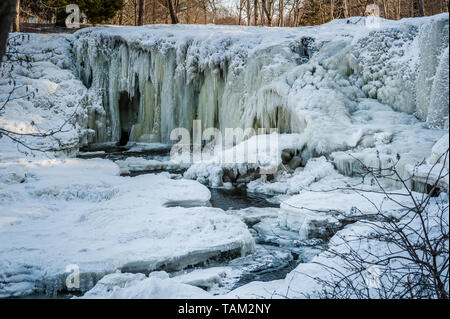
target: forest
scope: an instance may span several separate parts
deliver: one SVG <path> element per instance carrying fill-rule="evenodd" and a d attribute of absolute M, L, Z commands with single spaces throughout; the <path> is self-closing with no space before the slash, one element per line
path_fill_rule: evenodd
<path fill-rule="evenodd" d="M 76 0 L 71 1 L 63 0 L 20 0 L 17 6 L 17 12 L 21 13 L 15 17 L 17 21 L 26 22 L 50 23 L 58 21 L 58 17 L 65 14 L 65 5 L 71 3 L 80 4 L 81 10 L 92 11 L 92 8 L 97 8 L 93 15 L 98 20 L 93 23 L 98 22 L 119 25 L 174 24 L 178 23 L 187 24 L 206 24 L 284 27 L 295 27 L 322 24 L 335 19 L 373 15 L 388 19 L 398 20 L 403 18 L 412 17 L 429 16 L 448 11 L 448 0 L 105 0 L 84 1 Z M 102 14 L 98 13 L 99 7 L 104 8 Z M 98 16 L 102 18 L 99 22 Z"/>

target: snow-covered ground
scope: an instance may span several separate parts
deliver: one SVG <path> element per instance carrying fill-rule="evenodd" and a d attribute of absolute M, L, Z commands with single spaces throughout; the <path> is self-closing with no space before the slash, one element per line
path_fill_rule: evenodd
<path fill-rule="evenodd" d="M 342 261 L 323 252 L 301 264 L 284 279 L 267 282 L 253 282 L 230 291 L 240 272 L 234 267 L 216 267 L 186 271 L 186 267 L 216 258 L 245 256 L 255 251 L 255 242 L 251 232 L 259 230 L 268 237 L 275 230 L 288 233 L 287 237 L 271 238 L 280 248 L 285 242 L 329 240 L 329 248 L 343 252 L 353 250 L 363 253 L 370 251 L 372 259 L 393 247 L 372 238 L 362 243 L 353 240 L 355 236 L 372 232 L 365 221 L 378 210 L 395 217 L 407 206 L 413 205 L 403 185 L 386 179 L 381 181 L 386 190 L 397 192 L 396 203 L 387 201 L 383 194 L 371 193 L 364 198 L 346 188 L 356 184 L 361 190 L 374 190 L 373 180 L 358 184 L 363 165 L 384 169 L 397 162 L 400 175 L 409 179 L 407 186 L 421 192 L 441 174 L 448 174 L 448 160 L 441 157 L 448 149 L 448 13 L 432 17 L 394 21 L 381 20 L 379 28 L 369 28 L 361 18 L 333 22 L 320 26 L 291 29 L 211 26 L 166 26 L 89 28 L 70 35 L 18 35 L 13 48 L 32 57 L 30 67 L 16 63 L 11 74 L 19 88 L 13 92 L 13 98 L 0 113 L 0 128 L 23 133 L 44 132 L 64 124 L 62 132 L 50 138 L 22 137 L 21 141 L 33 147 L 52 151 L 61 143 L 65 152 L 33 152 L 0 134 L 0 297 L 21 296 L 38 293 L 54 294 L 65 290 L 68 266 L 77 265 L 81 275 L 80 289 L 86 298 L 211 298 L 216 295 L 229 298 L 318 297 L 322 288 L 314 277 L 333 279 L 321 264 L 344 268 Z M 166 159 L 147 159 L 136 157 L 136 153 L 167 147 L 173 127 L 192 129 L 192 119 L 202 119 L 202 128 L 279 128 L 278 148 L 269 150 L 259 135 L 189 167 L 183 178 L 166 173 L 127 177 L 119 176 L 133 171 L 186 169 L 188 165 Z M 227 212 L 209 205 L 211 193 L 202 183 L 214 187 L 229 187 L 233 184 L 245 184 L 248 191 L 277 195 L 282 208 L 247 209 Z M 105 156 L 105 151 L 82 152 L 79 159 L 71 158 L 80 148 L 93 142 L 112 144 L 127 130 L 136 146 L 128 150 L 130 157 L 116 161 L 85 158 Z M 436 229 L 438 205 L 447 205 L 445 217 L 448 229 L 448 175 L 437 184 L 444 193 L 430 202 L 430 228 Z M 255 163 L 231 163 L 223 160 L 230 153 L 244 153 L 259 160 Z M 0 100 L 5 100 L 14 85 L 9 76 L 0 77 Z M 260 176 L 260 167 L 270 171 L 270 176 Z M 411 227 L 421 227 L 416 219 Z"/>
<path fill-rule="evenodd" d="M 67 265 L 77 264 L 81 273 L 81 290 L 86 291 L 104 274 L 119 270 L 145 273 L 157 269 L 179 270 L 228 252 L 237 256 L 248 254 L 253 250 L 254 242 L 245 224 L 238 218 L 226 214 L 219 209 L 204 207 L 209 203 L 210 194 L 207 188 L 196 182 L 187 180 L 172 180 L 166 175 L 145 175 L 133 178 L 118 176 L 119 169 L 113 162 L 102 160 L 83 160 L 68 159 L 64 160 L 19 161 L 13 164 L 6 162 L 0 164 L 1 176 L 9 176 L 8 181 L 3 181 L 1 190 L 0 235 L 0 273 L 1 279 L 0 292 L 2 296 L 19 295 L 41 289 L 50 295 L 64 288 Z"/>

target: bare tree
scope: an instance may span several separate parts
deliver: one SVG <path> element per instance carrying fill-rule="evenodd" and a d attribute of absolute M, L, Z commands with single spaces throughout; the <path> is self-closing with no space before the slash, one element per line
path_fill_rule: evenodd
<path fill-rule="evenodd" d="M 258 24 L 258 0 L 254 0 L 254 25 L 257 26 Z"/>
<path fill-rule="evenodd" d="M 247 6 L 247 25 L 250 26 L 251 24 L 251 4 L 250 0 L 246 0 Z"/>
<path fill-rule="evenodd" d="M 318 293 L 323 298 L 428 298 L 449 299 L 449 224 L 448 220 L 449 202 L 436 197 L 441 190 L 441 185 L 448 183 L 449 172 L 445 169 L 449 159 L 449 150 L 447 149 L 425 175 L 424 183 L 427 187 L 423 194 L 414 193 L 408 185 L 410 181 L 416 179 L 414 174 L 408 179 L 402 178 L 397 167 L 398 162 L 385 169 L 369 167 L 360 162 L 363 170 L 363 178 L 370 178 L 377 187 L 372 191 L 355 187 L 349 187 L 345 190 L 355 192 L 370 203 L 375 209 L 375 213 L 369 216 L 365 215 L 355 207 L 356 214 L 360 223 L 368 227 L 369 231 L 364 234 L 355 234 L 345 237 L 337 234 L 335 238 L 338 244 L 326 250 L 324 256 L 336 262 L 315 262 L 329 274 L 331 278 L 311 276 L 305 273 L 298 273 L 312 278 L 323 287 Z M 387 191 L 383 186 L 382 179 L 388 179 L 400 182 L 406 192 Z M 375 267 L 376 271 L 375 286 L 367 285 L 368 270 Z M 364 248 L 364 243 L 376 241 L 384 247 L 378 251 L 373 251 L 370 247 Z M 370 199 L 370 193 L 382 194 L 385 198 L 381 204 Z M 383 209 L 387 202 L 394 203 L 398 208 L 394 212 Z M 355 213 L 346 217 L 355 220 Z M 418 163 L 414 171 L 421 167 L 422 163 Z"/>
<path fill-rule="evenodd" d="M 425 14 L 424 9 L 424 5 L 423 0 L 418 0 L 419 10 L 420 17 L 421 16 L 423 17 Z"/>
<path fill-rule="evenodd" d="M 0 73 L 1 78 L 9 79 L 7 83 L 10 89 L 2 100 L 0 100 L 0 116 L 3 116 L 9 103 L 19 100 L 31 100 L 36 95 L 38 89 L 33 90 L 30 86 L 18 84 L 14 78 L 13 69 L 18 66 L 31 71 L 33 67 L 33 57 L 42 53 L 40 52 L 22 52 L 17 49 L 21 42 L 29 41 L 31 35 L 18 34 L 9 37 L 7 41 L 7 47 L 4 55 L 5 59 L 0 66 Z M 0 125 L 0 138 L 4 137 L 8 138 L 17 144 L 18 149 L 22 152 L 28 154 L 28 151 L 33 152 L 39 152 L 62 151 L 66 149 L 61 140 L 57 137 L 59 133 L 66 132 L 67 126 L 75 119 L 78 109 L 78 107 L 61 125 L 44 131 L 40 130 L 36 123 L 30 123 L 35 128 L 35 132 L 31 133 L 26 133 L 5 128 Z M 37 140 L 41 141 L 50 139 L 56 143 L 56 148 L 46 148 L 42 146 L 34 146 L 32 142 Z"/>
<path fill-rule="evenodd" d="M 330 5 L 330 11 L 331 19 L 334 19 L 334 4 L 335 6 L 334 0 L 331 0 Z"/>
<path fill-rule="evenodd" d="M 278 8 L 279 12 L 279 17 L 278 26 L 283 27 L 284 25 L 284 0 L 279 0 L 279 4 Z"/>
<path fill-rule="evenodd" d="M 267 21 L 267 25 L 272 27 L 273 15 L 274 0 L 262 0 L 262 7 L 264 11 Z"/>
<path fill-rule="evenodd" d="M 179 23 L 202 23 L 206 24 L 210 22 L 221 24 L 285 26 L 294 27 L 305 25 L 314 25 L 335 19 L 346 18 L 353 16 L 361 16 L 365 14 L 367 5 L 376 4 L 381 10 L 381 16 L 391 19 L 396 19 L 420 15 L 419 0 L 229 0 L 225 1 L 215 0 L 171 0 L 174 13 Z M 150 21 L 154 23 L 172 23 L 168 0 L 144 0 L 144 6 L 151 1 L 149 9 L 144 12 L 144 21 Z M 140 0 L 124 0 L 125 4 L 124 8 L 113 22 L 128 25 L 139 24 L 140 17 Z M 446 11 L 448 6 L 448 0 L 434 0 L 422 1 L 424 13 L 430 15 Z M 230 1 L 234 1 L 234 10 L 228 10 L 226 4 Z M 31 0 L 21 0 L 25 2 L 30 3 Z"/>
<path fill-rule="evenodd" d="M 211 9 L 212 15 L 212 22 L 215 23 L 216 23 L 217 9 L 217 4 L 216 0 L 208 0 L 209 5 Z"/>
<path fill-rule="evenodd" d="M 15 13 L 16 7 L 16 0 L 5 0 L 0 2 L 0 58 L 4 56 L 8 36 L 12 20 Z"/>
<path fill-rule="evenodd" d="M 14 14 L 13 23 L 13 32 L 20 32 L 20 0 L 17 0 Z"/>
<path fill-rule="evenodd" d="M 167 5 L 168 7 L 171 20 L 171 23 L 174 24 L 178 24 L 179 22 L 175 9 L 174 5 L 173 4 L 173 0 L 165 0 L 167 1 Z"/>
<path fill-rule="evenodd" d="M 241 25 L 242 21 L 242 14 L 244 9 L 245 1 L 246 0 L 239 0 L 238 9 L 238 25 Z"/>
<path fill-rule="evenodd" d="M 138 21 L 138 25 L 141 26 L 144 24 L 145 8 L 145 0 L 139 0 L 139 8 Z"/>
<path fill-rule="evenodd" d="M 348 0 L 343 0 L 344 8 L 344 14 L 345 18 L 348 18 L 350 16 L 349 11 Z"/>

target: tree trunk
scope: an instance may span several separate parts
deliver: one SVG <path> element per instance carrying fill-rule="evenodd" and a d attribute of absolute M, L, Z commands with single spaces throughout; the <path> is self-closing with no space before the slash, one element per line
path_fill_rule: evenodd
<path fill-rule="evenodd" d="M 137 9 L 138 4 L 137 0 L 134 0 L 134 24 L 136 27 L 137 23 L 137 11 L 138 7 Z"/>
<path fill-rule="evenodd" d="M 349 11 L 348 4 L 348 0 L 343 0 L 344 6 L 344 14 L 345 18 L 349 18 Z"/>
<path fill-rule="evenodd" d="M 16 0 L 2 0 L 0 3 L 0 60 L 5 53 L 6 45 L 9 31 L 10 31 L 11 24 L 16 8 Z"/>
<path fill-rule="evenodd" d="M 331 19 L 334 20 L 334 0 L 331 0 L 330 9 L 330 11 Z"/>
<path fill-rule="evenodd" d="M 296 27 L 297 27 L 298 17 L 299 10 L 298 6 L 298 2 L 297 0 L 293 0 L 295 1 L 294 4 L 294 9 L 293 26 Z"/>
<path fill-rule="evenodd" d="M 267 5 L 266 0 L 262 0 L 262 3 L 263 9 L 266 15 L 267 20 L 267 24 L 268 26 L 272 26 L 272 17 L 271 13 L 267 7 Z"/>
<path fill-rule="evenodd" d="M 211 0 L 210 3 L 211 8 L 213 17 L 212 19 L 212 23 L 214 24 L 216 23 L 217 9 L 216 3 L 215 0 Z"/>
<path fill-rule="evenodd" d="M 247 0 L 247 25 L 250 26 L 251 24 L 251 5 L 250 0 Z"/>
<path fill-rule="evenodd" d="M 418 0 L 419 4 L 419 13 L 422 18 L 425 14 L 424 9 L 423 0 Z"/>
<path fill-rule="evenodd" d="M 171 0 L 167 0 L 167 3 L 172 24 L 178 24 L 179 22 L 179 21 L 174 8 L 173 1 Z"/>
<path fill-rule="evenodd" d="M 238 25 L 241 25 L 242 19 L 242 13 L 244 6 L 244 0 L 240 0 L 239 7 L 239 12 Z"/>
<path fill-rule="evenodd" d="M 207 5 L 206 1 L 208 0 L 203 0 L 203 5 L 201 6 L 203 6 L 202 10 L 203 8 L 203 13 L 204 23 L 206 26 L 207 22 Z"/>
<path fill-rule="evenodd" d="M 17 0 L 16 3 L 14 14 L 13 23 L 13 32 L 20 32 L 20 0 Z"/>
<path fill-rule="evenodd" d="M 119 25 L 122 25 L 123 21 L 123 11 L 122 9 L 119 15 L 119 20 L 118 21 Z"/>
<path fill-rule="evenodd" d="M 260 21 L 260 25 L 264 26 L 265 24 L 265 16 L 263 8 L 263 7 L 262 3 L 259 7 L 259 13 Z"/>
<path fill-rule="evenodd" d="M 282 27 L 284 26 L 284 2 L 283 0 L 279 0 L 279 26 Z"/>
<path fill-rule="evenodd" d="M 386 0 L 383 0 L 384 17 L 386 19 L 388 19 L 388 14 Z"/>
<path fill-rule="evenodd" d="M 254 0 L 254 25 L 257 26 L 258 24 L 258 0 Z"/>
<path fill-rule="evenodd" d="M 141 26 L 144 24 L 145 6 L 145 0 L 139 0 L 139 8 L 138 21 L 138 25 Z"/>
<path fill-rule="evenodd" d="M 155 24 L 156 14 L 156 1 L 153 1 L 152 4 L 152 24 Z"/>

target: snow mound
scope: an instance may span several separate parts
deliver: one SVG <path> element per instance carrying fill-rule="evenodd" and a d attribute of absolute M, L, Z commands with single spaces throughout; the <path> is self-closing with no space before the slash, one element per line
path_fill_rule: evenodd
<path fill-rule="evenodd" d="M 120 175 L 129 174 L 131 172 L 154 171 L 164 171 L 183 170 L 188 165 L 183 165 L 170 160 L 171 159 L 165 160 L 147 159 L 136 157 L 128 157 L 124 160 L 119 160 L 115 162 L 120 168 Z"/>
<path fill-rule="evenodd" d="M 96 285 L 81 298 L 93 299 L 97 298 L 118 299 L 131 299 L 135 298 L 144 299 L 166 299 L 168 298 L 175 299 L 199 298 L 197 299 L 211 298 L 212 296 L 203 290 L 199 288 L 176 281 L 169 278 L 160 274 L 153 276 L 150 274 L 149 278 L 142 274 L 117 273 L 104 276 Z"/>
<path fill-rule="evenodd" d="M 412 203 L 406 194 L 393 196 L 391 201 L 384 194 L 368 193 L 358 194 L 356 191 L 347 191 L 316 192 L 303 192 L 297 195 L 293 196 L 282 202 L 278 220 L 280 226 L 298 232 L 301 240 L 316 238 L 328 239 L 347 224 L 362 218 L 369 219 L 380 211 L 387 216 L 391 215 L 405 207 L 401 206 Z"/>
<path fill-rule="evenodd" d="M 174 281 L 194 286 L 207 290 L 210 289 L 216 285 L 221 285 L 224 278 L 228 276 L 232 273 L 232 267 L 211 267 L 213 268 L 201 269 L 195 270 L 184 274 L 173 277 L 173 281 Z"/>

